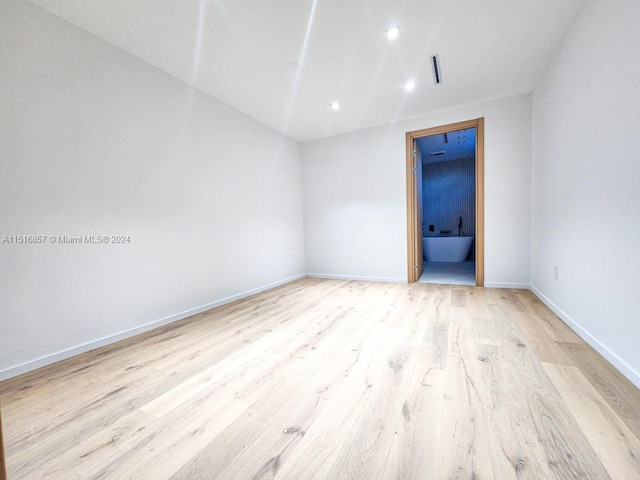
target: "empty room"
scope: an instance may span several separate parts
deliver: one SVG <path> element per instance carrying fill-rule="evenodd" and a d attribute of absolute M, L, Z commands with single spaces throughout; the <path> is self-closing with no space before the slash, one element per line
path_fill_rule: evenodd
<path fill-rule="evenodd" d="M 640 6 L 636 0 L 459 0 L 181 0 L 154 1 L 0 0 L 0 479 L 292 479 L 587 479 L 638 480 L 640 474 L 640 135 L 630 131 L 640 124 Z"/>

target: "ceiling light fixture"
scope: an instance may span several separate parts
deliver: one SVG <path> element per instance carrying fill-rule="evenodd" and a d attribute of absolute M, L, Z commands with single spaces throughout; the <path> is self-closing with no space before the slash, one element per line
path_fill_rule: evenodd
<path fill-rule="evenodd" d="M 335 111 L 339 110 L 341 107 L 340 103 L 336 101 L 331 104 L 331 109 Z"/>
<path fill-rule="evenodd" d="M 410 92 L 414 90 L 416 86 L 415 82 L 411 81 L 410 81 L 406 83 L 405 82 L 404 87 L 405 91 Z"/>
<path fill-rule="evenodd" d="M 398 38 L 401 34 L 400 28 L 399 26 L 395 26 L 385 31 L 389 40 L 392 40 Z"/>

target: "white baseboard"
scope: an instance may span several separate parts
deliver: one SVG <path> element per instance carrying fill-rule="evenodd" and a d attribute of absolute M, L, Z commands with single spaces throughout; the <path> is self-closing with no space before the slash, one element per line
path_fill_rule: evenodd
<path fill-rule="evenodd" d="M 566 324 L 587 343 L 591 346 L 615 367 L 619 371 L 635 385 L 640 389 L 640 374 L 636 371 L 623 360 L 621 359 L 588 331 L 575 321 L 534 286 L 530 284 L 529 289 L 548 307 Z"/>
<path fill-rule="evenodd" d="M 309 273 L 305 276 L 312 278 L 323 278 L 328 279 L 347 280 L 370 281 L 379 282 L 402 283 L 407 283 L 407 278 L 389 277 L 378 277 L 356 276 L 329 274 Z"/>
<path fill-rule="evenodd" d="M 246 298 L 306 277 L 306 275 L 301 274 L 262 286 L 203 305 L 121 332 L 79 345 L 14 366 L 0 371 L 0 381 L 5 380 L 54 363 L 95 349 L 154 329 L 229 303 Z"/>
<path fill-rule="evenodd" d="M 490 282 L 485 282 L 484 287 L 487 288 L 497 288 L 518 289 L 522 289 L 529 290 L 531 285 L 522 283 L 512 283 Z"/>

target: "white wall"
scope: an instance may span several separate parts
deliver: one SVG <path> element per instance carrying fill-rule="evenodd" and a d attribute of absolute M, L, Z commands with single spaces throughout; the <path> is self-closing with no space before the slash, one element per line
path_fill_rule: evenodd
<path fill-rule="evenodd" d="M 265 127 L 120 50 L 22 1 L 2 0 L 0 8 L 0 235 L 129 235 L 132 243 L 123 245 L 32 245 L 0 244 L 0 379 L 120 337 L 119 333 L 144 328 L 146 324 L 178 318 L 194 310 L 305 274 L 300 156 L 299 144 Z"/>
<path fill-rule="evenodd" d="M 557 54 L 535 91 L 533 99 L 533 213 L 532 280 L 533 287 L 574 328 L 640 387 L 640 327 L 638 320 L 640 309 L 640 136 L 640 19 L 637 0 L 616 0 L 608 2 L 588 1 L 568 32 Z M 560 278 L 554 280 L 552 268 L 558 265 Z"/>
<path fill-rule="evenodd" d="M 423 116 L 410 120 L 302 144 L 305 236 L 307 270 L 311 275 L 406 281 L 407 241 L 406 237 L 405 132 L 482 117 L 485 121 L 485 279 L 487 286 L 528 286 L 530 279 L 531 173 L 531 95 L 522 95 Z"/>

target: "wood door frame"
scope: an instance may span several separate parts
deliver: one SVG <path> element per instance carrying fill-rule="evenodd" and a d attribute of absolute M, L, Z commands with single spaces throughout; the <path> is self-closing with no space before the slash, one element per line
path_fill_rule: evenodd
<path fill-rule="evenodd" d="M 476 128 L 475 175 L 475 205 L 476 219 L 475 238 L 476 286 L 484 287 L 484 117 L 471 120 L 413 131 L 406 133 L 406 165 L 407 219 L 407 262 L 408 284 L 418 281 L 420 268 L 414 268 L 422 263 L 422 258 L 418 258 L 421 249 L 422 235 L 421 228 L 422 219 L 418 219 L 418 207 L 417 190 L 413 152 L 416 139 L 421 137 L 452 132 L 464 129 Z"/>

